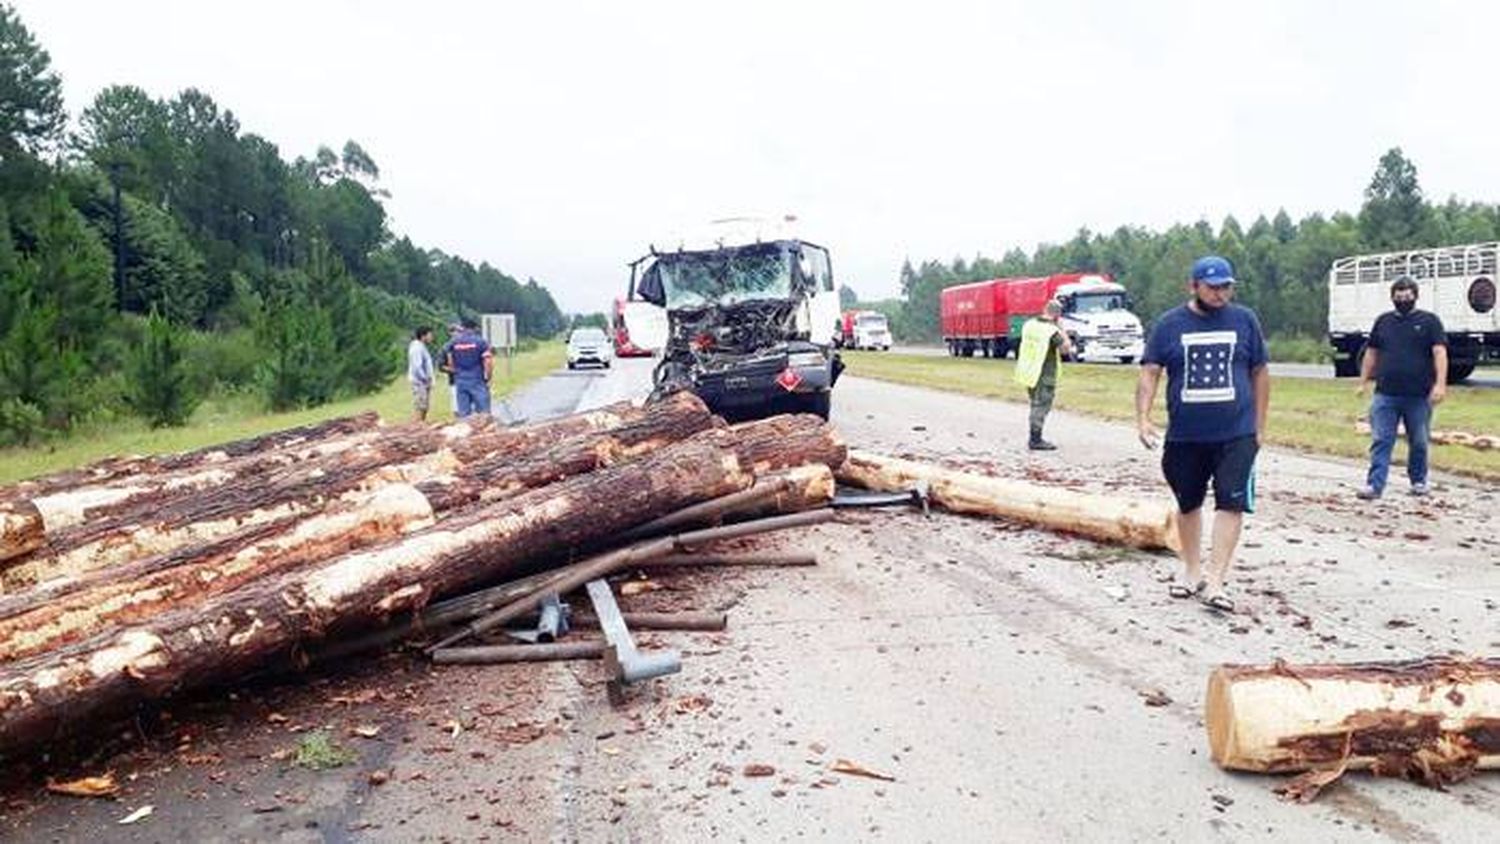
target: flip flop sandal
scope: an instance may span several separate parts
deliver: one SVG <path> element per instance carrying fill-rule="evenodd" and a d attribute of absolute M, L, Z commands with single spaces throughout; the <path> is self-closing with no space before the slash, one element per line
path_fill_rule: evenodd
<path fill-rule="evenodd" d="M 1201 599 L 1206 608 L 1216 611 L 1228 613 L 1233 613 L 1235 610 L 1235 602 L 1225 594 L 1221 593 L 1217 593 Z"/>
<path fill-rule="evenodd" d="M 1180 581 L 1175 581 L 1169 585 L 1169 596 L 1178 599 L 1187 599 L 1200 595 L 1207 587 L 1206 580 L 1200 580 L 1196 584 L 1191 587 Z"/>

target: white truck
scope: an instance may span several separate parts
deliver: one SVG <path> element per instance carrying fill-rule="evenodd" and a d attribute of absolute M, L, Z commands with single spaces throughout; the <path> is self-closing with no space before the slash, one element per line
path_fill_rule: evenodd
<path fill-rule="evenodd" d="M 848 310 L 841 315 L 834 337 L 834 346 L 859 350 L 876 350 L 889 351 L 892 341 L 888 318 L 880 312 L 869 310 Z"/>
<path fill-rule="evenodd" d="M 838 318 L 838 302 L 828 250 L 796 235 L 793 216 L 781 219 L 733 218 L 716 221 L 703 231 L 668 241 L 666 249 L 653 245 L 649 253 L 633 263 L 628 299 L 640 299 L 665 310 L 668 332 L 654 376 L 653 398 L 684 388 L 697 394 L 718 414 L 737 421 L 788 412 L 804 412 L 829 417 L 831 391 L 845 365 L 828 341 L 827 328 Z"/>
<path fill-rule="evenodd" d="M 1500 316 L 1496 309 L 1497 259 L 1500 253 L 1500 242 L 1481 243 L 1348 257 L 1335 260 L 1329 271 L 1328 329 L 1336 377 L 1357 376 L 1361 355 L 1376 318 L 1391 309 L 1390 284 L 1405 275 L 1418 285 L 1418 308 L 1432 312 L 1440 319 L 1447 333 L 1450 382 L 1463 381 L 1480 362 L 1500 360 Z"/>

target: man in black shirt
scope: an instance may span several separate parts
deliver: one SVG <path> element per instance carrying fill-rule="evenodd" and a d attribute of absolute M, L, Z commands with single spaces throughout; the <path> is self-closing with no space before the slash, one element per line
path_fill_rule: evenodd
<path fill-rule="evenodd" d="M 1399 422 L 1405 425 L 1409 449 L 1408 470 L 1412 495 L 1427 495 L 1429 425 L 1433 407 L 1445 398 L 1448 365 L 1446 337 L 1442 324 L 1434 314 L 1416 309 L 1417 285 L 1404 275 L 1391 286 L 1391 297 L 1395 310 L 1381 315 L 1374 324 L 1362 360 L 1359 389 L 1362 396 L 1367 390 L 1372 376 L 1377 384 L 1370 411 L 1372 438 L 1367 485 L 1356 494 L 1365 501 L 1379 498 L 1384 490 Z"/>

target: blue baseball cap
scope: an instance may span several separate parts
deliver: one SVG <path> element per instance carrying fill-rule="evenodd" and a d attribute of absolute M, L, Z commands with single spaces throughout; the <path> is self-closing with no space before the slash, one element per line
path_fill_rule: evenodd
<path fill-rule="evenodd" d="M 1193 264 L 1191 277 L 1194 282 L 1200 282 L 1210 286 L 1219 287 L 1235 283 L 1232 266 L 1229 261 L 1221 257 L 1211 255 L 1200 258 Z"/>

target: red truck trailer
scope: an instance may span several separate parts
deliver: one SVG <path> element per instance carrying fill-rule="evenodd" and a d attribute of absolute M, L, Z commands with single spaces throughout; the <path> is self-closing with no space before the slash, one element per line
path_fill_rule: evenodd
<path fill-rule="evenodd" d="M 1001 278 L 950 287 L 942 291 L 940 298 L 942 334 L 950 355 L 972 357 L 976 351 L 987 357 L 1002 357 L 1019 347 L 1021 324 L 1042 312 L 1047 300 L 1058 299 L 1064 307 L 1060 327 L 1070 335 L 1080 359 L 1103 358 L 1128 362 L 1141 356 L 1142 329 L 1138 318 L 1132 312 L 1124 289 L 1107 275 L 1095 273 L 1066 273 L 1040 277 Z"/>

